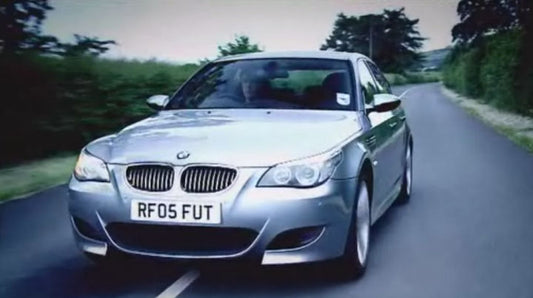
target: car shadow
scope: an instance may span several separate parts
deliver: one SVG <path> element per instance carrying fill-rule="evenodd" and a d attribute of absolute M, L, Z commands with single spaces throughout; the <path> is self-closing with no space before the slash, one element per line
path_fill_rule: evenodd
<path fill-rule="evenodd" d="M 248 296 L 252 292 L 255 296 L 290 295 L 316 295 L 321 292 L 326 293 L 337 292 L 345 286 L 357 285 L 357 279 L 347 279 L 338 274 L 332 261 L 306 264 L 270 266 L 231 261 L 182 262 L 170 261 L 159 261 L 151 259 L 133 258 L 110 267 L 102 267 L 91 262 L 78 252 L 68 250 L 62 250 L 64 257 L 52 258 L 58 260 L 52 264 L 43 263 L 29 275 L 12 277 L 10 282 L 0 288 L 0 296 L 7 297 L 45 296 L 50 297 L 91 297 L 95 296 L 114 297 L 126 295 L 131 296 L 155 296 L 164 290 L 189 270 L 194 269 L 200 271 L 200 278 L 187 290 L 198 296 Z M 379 245 L 380 239 L 387 234 L 406 206 L 393 205 L 372 228 L 371 246 Z M 370 254 L 369 271 L 372 271 L 372 248 Z"/>
<path fill-rule="evenodd" d="M 185 292 L 194 296 L 249 296 L 252 292 L 254 297 L 261 296 L 316 296 L 320 293 L 327 295 L 338 293 L 344 288 L 357 284 L 360 278 L 348 279 L 339 273 L 333 262 L 326 261 L 306 264 L 266 266 L 260 266 L 256 264 L 245 264 L 233 262 L 206 262 L 191 265 L 201 272 L 200 279 L 196 282 Z M 371 246 L 379 245 L 380 239 L 386 235 L 394 223 L 402 214 L 403 209 L 408 206 L 394 204 L 372 227 Z M 369 257 L 369 271 L 372 271 L 372 248 Z"/>

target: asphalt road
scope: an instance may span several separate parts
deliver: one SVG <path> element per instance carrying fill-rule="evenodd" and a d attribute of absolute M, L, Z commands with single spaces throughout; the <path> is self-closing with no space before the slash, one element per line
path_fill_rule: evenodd
<path fill-rule="evenodd" d="M 113 270 L 104 270 L 93 265 L 78 252 L 73 241 L 67 217 L 66 188 L 62 185 L 23 199 L 0 204 L 0 297 L 62 297 L 66 296 L 151 297 L 159 295 L 185 274 L 199 276 L 182 292 L 180 297 L 217 296 L 267 297 L 272 296 L 373 297 L 533 297 L 533 156 L 466 113 L 443 96 L 438 84 L 417 85 L 409 91 L 404 104 L 414 136 L 414 182 L 411 202 L 405 206 L 393 206 L 373 228 L 368 268 L 364 278 L 348 282 L 335 279 L 325 264 L 272 267 L 251 267 L 235 264 L 156 263 L 145 261 L 138 261 Z M 409 87 L 395 89 L 398 95 Z"/>

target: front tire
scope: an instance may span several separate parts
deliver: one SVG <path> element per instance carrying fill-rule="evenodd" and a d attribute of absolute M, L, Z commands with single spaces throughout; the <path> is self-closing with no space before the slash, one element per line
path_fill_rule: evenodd
<path fill-rule="evenodd" d="M 405 165 L 401 190 L 399 195 L 397 199 L 397 203 L 401 204 L 405 204 L 409 202 L 412 189 L 412 180 L 413 176 L 412 163 L 412 145 L 408 144 L 406 151 L 405 160 Z"/>
<path fill-rule="evenodd" d="M 368 256 L 370 233 L 370 197 L 368 189 L 368 180 L 363 177 L 359 181 L 356 196 L 357 201 L 354 203 L 352 219 L 344 255 L 339 261 L 340 272 L 342 276 L 350 279 L 358 277 L 365 273 Z"/>

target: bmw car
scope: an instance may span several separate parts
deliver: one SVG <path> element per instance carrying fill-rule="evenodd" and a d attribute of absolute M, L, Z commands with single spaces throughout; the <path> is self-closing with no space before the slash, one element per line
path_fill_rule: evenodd
<path fill-rule="evenodd" d="M 356 275 L 364 272 L 368 258 L 371 227 L 394 202 L 406 203 L 411 195 L 413 140 L 400 99 L 391 93 L 391 87 L 377 66 L 367 57 L 354 53 L 317 51 L 307 52 L 254 53 L 225 57 L 204 65 L 172 95 L 155 95 L 147 99 L 147 104 L 156 110 L 153 115 L 112 134 L 93 141 L 82 149 L 69 184 L 69 209 L 74 235 L 79 248 L 93 259 L 110 260 L 121 255 L 133 255 L 169 259 L 248 259 L 264 265 L 301 263 L 330 260 L 345 274 Z"/>

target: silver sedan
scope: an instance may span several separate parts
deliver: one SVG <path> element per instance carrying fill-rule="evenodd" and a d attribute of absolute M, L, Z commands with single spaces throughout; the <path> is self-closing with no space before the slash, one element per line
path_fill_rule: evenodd
<path fill-rule="evenodd" d="M 369 246 L 370 226 L 396 201 L 407 203 L 411 192 L 413 140 L 399 98 L 392 94 L 387 80 L 371 60 L 361 54 L 333 52 L 285 52 L 249 54 L 222 58 L 203 67 L 171 96 L 155 95 L 146 101 L 157 113 L 116 133 L 93 141 L 82 150 L 69 185 L 69 206 L 74 234 L 80 249 L 94 259 L 107 260 L 126 254 L 177 259 L 229 259 L 238 258 L 256 260 L 262 264 L 282 264 L 335 260 L 340 271 L 352 276 L 362 273 L 366 267 Z"/>

